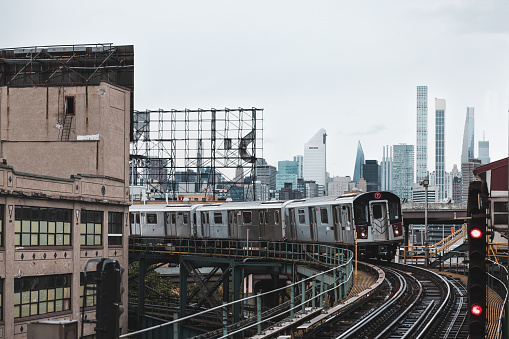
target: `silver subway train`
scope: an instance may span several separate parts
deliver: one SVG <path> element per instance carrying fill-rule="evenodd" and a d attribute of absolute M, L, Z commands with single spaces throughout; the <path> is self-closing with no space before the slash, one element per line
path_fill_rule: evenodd
<path fill-rule="evenodd" d="M 339 246 L 353 248 L 356 240 L 360 254 L 367 257 L 394 257 L 397 248 L 404 240 L 400 199 L 392 192 L 370 192 L 336 197 L 325 197 L 284 201 L 231 202 L 207 204 L 164 204 L 134 205 L 130 207 L 130 235 L 155 238 L 161 237 L 176 238 L 219 239 L 237 239 L 253 241 L 259 240 L 282 241 L 335 244 Z"/>

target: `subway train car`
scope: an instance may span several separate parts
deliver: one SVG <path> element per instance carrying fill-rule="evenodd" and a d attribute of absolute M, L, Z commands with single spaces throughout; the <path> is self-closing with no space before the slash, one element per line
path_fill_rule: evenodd
<path fill-rule="evenodd" d="M 180 238 L 195 237 L 199 239 L 234 239 L 255 241 L 261 240 L 332 244 L 353 249 L 356 242 L 361 256 L 393 258 L 397 248 L 403 241 L 403 231 L 400 201 L 397 196 L 389 192 L 370 192 L 336 197 L 325 197 L 284 201 L 229 202 L 208 204 L 134 205 L 130 208 L 130 231 L 132 236 Z"/>

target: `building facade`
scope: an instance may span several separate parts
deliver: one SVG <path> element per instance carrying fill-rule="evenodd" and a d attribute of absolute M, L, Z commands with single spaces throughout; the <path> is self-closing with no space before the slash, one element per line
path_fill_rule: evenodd
<path fill-rule="evenodd" d="M 471 182 L 477 179 L 476 178 L 474 174 L 474 170 L 481 166 L 481 161 L 478 159 L 473 158 L 475 159 L 471 159 L 466 163 L 462 163 L 461 167 L 462 173 L 462 201 L 464 202 L 468 201 L 468 190 L 470 182 Z"/>
<path fill-rule="evenodd" d="M 301 155 L 297 155 L 293 157 L 293 161 L 297 162 L 297 174 L 299 179 L 304 179 L 303 172 L 304 157 Z"/>
<path fill-rule="evenodd" d="M 325 195 L 326 185 L 326 137 L 327 135 L 325 129 L 320 129 L 304 146 L 304 156 L 303 173 L 305 181 L 315 181 L 318 186 L 318 195 L 321 196 Z"/>
<path fill-rule="evenodd" d="M 435 164 L 436 182 L 435 184 L 438 190 L 439 201 L 443 200 L 445 196 L 445 117 L 446 103 L 445 99 L 435 99 Z"/>
<path fill-rule="evenodd" d="M 256 179 L 261 182 L 261 184 L 265 185 L 271 190 L 276 190 L 276 178 L 277 170 L 275 166 L 270 165 L 263 159 L 258 159 L 256 169 Z"/>
<path fill-rule="evenodd" d="M 1 225 L 0 270 L 0 288 L 2 295 L 0 332 L 4 338 L 26 338 L 27 323 L 39 320 L 81 320 L 80 306 L 84 305 L 87 319 L 95 319 L 95 293 L 83 296 L 84 285 L 94 286 L 93 277 L 97 275 L 95 264 L 88 265 L 86 279 L 83 272 L 89 259 L 110 258 L 117 260 L 126 268 L 128 264 L 129 145 L 130 123 L 130 90 L 105 82 L 96 85 L 82 86 L 40 86 L 0 87 L 0 137 L 2 141 L 0 175 L 0 221 Z M 122 285 L 125 289 L 122 299 L 127 310 L 127 274 L 122 275 Z M 127 311 L 120 318 L 121 333 L 127 333 Z M 94 324 L 85 324 L 85 336 L 94 335 Z"/>
<path fill-rule="evenodd" d="M 428 86 L 417 86 L 417 125 L 416 154 L 416 160 L 415 164 L 416 168 L 416 182 L 425 179 L 427 175 L 427 137 L 428 131 L 427 127 L 428 105 Z"/>
<path fill-rule="evenodd" d="M 414 146 L 405 144 L 393 145 L 393 189 L 392 191 L 402 199 L 411 200 L 412 188 L 414 181 Z"/>

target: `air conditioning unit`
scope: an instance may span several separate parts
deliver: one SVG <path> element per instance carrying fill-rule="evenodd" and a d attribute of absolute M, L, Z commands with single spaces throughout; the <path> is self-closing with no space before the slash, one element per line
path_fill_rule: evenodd
<path fill-rule="evenodd" d="M 27 339 L 78 339 L 78 322 L 75 320 L 71 321 L 67 320 L 59 321 L 54 321 L 46 320 L 28 324 Z"/>

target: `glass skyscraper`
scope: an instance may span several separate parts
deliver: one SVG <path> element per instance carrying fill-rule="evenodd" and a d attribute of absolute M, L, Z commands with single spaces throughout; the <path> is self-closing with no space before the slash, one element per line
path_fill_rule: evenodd
<path fill-rule="evenodd" d="M 466 119 L 465 122 L 463 139 L 461 159 L 461 163 L 467 163 L 470 159 L 474 158 L 474 107 L 467 107 Z"/>
<path fill-rule="evenodd" d="M 353 177 L 353 181 L 357 182 L 358 183 L 363 176 L 363 170 L 364 160 L 364 155 L 362 147 L 360 141 L 358 141 L 358 145 L 355 163 L 354 173 Z"/>
<path fill-rule="evenodd" d="M 405 144 L 393 145 L 392 164 L 393 177 L 392 184 L 392 191 L 402 199 L 411 200 L 411 189 L 414 182 L 414 146 Z"/>
<path fill-rule="evenodd" d="M 489 148 L 489 141 L 484 141 L 484 140 L 478 142 L 478 159 L 481 160 L 482 165 L 490 163 Z"/>
<path fill-rule="evenodd" d="M 436 180 L 435 185 L 438 190 L 438 196 L 439 202 L 443 200 L 445 196 L 445 117 L 446 103 L 445 99 L 435 99 L 435 164 Z"/>
<path fill-rule="evenodd" d="M 304 146 L 304 158 L 303 171 L 304 179 L 309 181 L 310 180 L 315 181 L 318 186 L 319 184 L 319 196 L 326 195 L 326 137 L 327 135 L 325 129 L 320 129 Z"/>
<path fill-rule="evenodd" d="M 425 179 L 427 175 L 427 124 L 428 107 L 427 103 L 428 97 L 428 86 L 417 86 L 417 129 L 416 152 L 416 182 Z"/>

